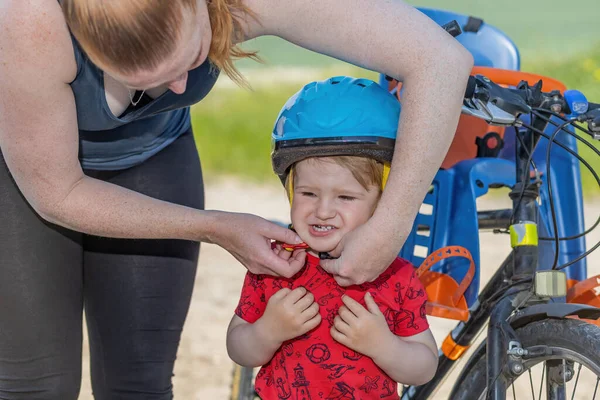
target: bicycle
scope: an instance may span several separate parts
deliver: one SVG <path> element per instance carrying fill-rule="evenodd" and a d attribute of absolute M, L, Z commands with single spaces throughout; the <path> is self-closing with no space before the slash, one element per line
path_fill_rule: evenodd
<path fill-rule="evenodd" d="M 478 229 L 491 229 L 510 233 L 512 251 L 483 289 L 478 293 L 478 268 L 464 248 L 435 246 L 438 229 L 448 228 L 434 221 L 433 212 L 420 214 L 416 219 L 411 236 L 400 255 L 415 260 L 415 246 L 426 246 L 431 254 L 417 269 L 429 295 L 428 314 L 460 321 L 442 343 L 436 377 L 426 385 L 403 388 L 401 399 L 429 399 L 443 380 L 466 352 L 489 320 L 486 339 L 471 355 L 450 395 L 452 400 L 505 399 L 509 388 L 515 389 L 514 380 L 528 374 L 532 382 L 531 371 L 536 364 L 542 366 L 542 385 L 546 376 L 545 392 L 548 399 L 564 399 L 567 395 L 567 382 L 574 385 L 571 398 L 574 398 L 583 365 L 595 375 L 594 399 L 600 385 L 600 309 L 578 302 L 584 300 L 591 304 L 598 305 L 597 297 L 589 295 L 597 285 L 596 277 L 569 283 L 565 271 L 599 246 L 600 242 L 576 259 L 559 265 L 560 242 L 582 238 L 600 223 L 600 219 L 586 232 L 560 238 L 550 172 L 551 147 L 556 146 L 571 154 L 588 167 L 600 185 L 600 179 L 594 170 L 560 139 L 559 135 L 572 135 L 591 147 L 591 143 L 566 128 L 570 126 L 600 140 L 600 104 L 589 103 L 580 92 L 559 90 L 560 84 L 553 80 L 519 72 L 478 67 L 470 80 L 465 96 L 463 113 L 494 126 L 514 128 L 514 161 L 488 156 L 456 163 L 451 173 L 463 176 L 462 189 L 473 205 L 476 198 L 492 187 L 506 186 L 511 188 L 512 209 L 481 212 L 471 207 L 465 221 Z M 232 400 L 253 399 L 252 370 L 236 366 Z M 448 171 L 440 171 L 424 201 L 435 209 L 444 185 L 452 187 Z M 534 151 L 542 137 L 548 140 L 545 170 L 541 175 L 534 160 Z M 453 219 L 438 210 L 437 217 Z M 532 383 L 532 395 L 537 398 Z M 401 92 L 394 82 L 396 93 Z"/>

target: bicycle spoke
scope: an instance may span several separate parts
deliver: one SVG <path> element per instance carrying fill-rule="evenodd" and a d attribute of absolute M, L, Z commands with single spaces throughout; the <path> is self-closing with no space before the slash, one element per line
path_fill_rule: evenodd
<path fill-rule="evenodd" d="M 513 393 L 513 399 L 516 400 L 516 395 L 514 381 L 511 385 Z"/>
<path fill-rule="evenodd" d="M 544 380 L 544 376 L 546 368 L 546 362 L 543 363 L 542 371 L 542 375 L 540 385 L 539 397 L 538 400 L 541 400 L 543 384 Z"/>
<path fill-rule="evenodd" d="M 592 400 L 595 400 L 598 387 L 598 385 L 600 381 L 600 377 L 597 377 L 596 385 L 595 386 L 594 395 Z"/>
<path fill-rule="evenodd" d="M 577 376 L 575 381 L 573 390 L 571 400 L 573 400 L 575 396 L 575 392 L 577 387 L 578 381 L 583 364 L 580 364 L 579 368 L 578 369 Z"/>
<path fill-rule="evenodd" d="M 530 381 L 530 385 L 532 393 L 532 399 L 535 400 L 535 395 L 533 382 L 532 377 L 531 369 L 528 369 L 528 372 Z"/>

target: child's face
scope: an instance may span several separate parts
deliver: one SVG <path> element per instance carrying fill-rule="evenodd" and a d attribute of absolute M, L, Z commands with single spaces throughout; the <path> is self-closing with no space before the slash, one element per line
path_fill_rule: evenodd
<path fill-rule="evenodd" d="M 334 249 L 346 233 L 367 222 L 375 209 L 379 196 L 379 189 L 373 185 L 368 191 L 356 180 L 350 171 L 332 161 L 325 159 L 308 159 L 295 164 L 294 193 L 291 211 L 291 221 L 297 233 L 308 245 L 314 252 L 327 252 Z"/>

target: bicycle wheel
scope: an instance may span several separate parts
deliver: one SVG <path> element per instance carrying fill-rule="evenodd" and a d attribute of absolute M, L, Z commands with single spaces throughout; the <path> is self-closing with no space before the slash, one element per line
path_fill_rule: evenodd
<path fill-rule="evenodd" d="M 259 399 L 255 395 L 253 384 L 253 369 L 245 367 L 235 364 L 232 373 L 231 393 L 230 400 L 250 400 Z"/>
<path fill-rule="evenodd" d="M 516 330 L 523 349 L 539 346 L 548 346 L 551 351 L 545 354 L 523 359 L 523 372 L 516 378 L 507 378 L 507 399 L 532 399 L 563 398 L 562 396 L 554 397 L 552 393 L 561 392 L 569 399 L 593 400 L 600 397 L 600 328 L 584 321 L 566 318 L 568 319 L 549 319 L 533 322 Z M 462 372 L 449 398 L 453 400 L 485 400 L 487 396 L 486 379 L 486 359 L 485 342 L 483 342 L 473 355 Z"/>

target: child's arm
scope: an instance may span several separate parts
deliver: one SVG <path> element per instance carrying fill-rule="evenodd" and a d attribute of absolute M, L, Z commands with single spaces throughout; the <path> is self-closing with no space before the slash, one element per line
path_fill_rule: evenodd
<path fill-rule="evenodd" d="M 261 319 L 257 320 L 254 324 L 248 323 L 236 315 L 234 315 L 229 325 L 227 333 L 227 350 L 230 358 L 235 362 L 240 365 L 248 367 L 256 367 L 264 365 L 272 358 L 275 352 L 282 344 L 270 336 L 270 333 L 264 331 L 264 324 L 261 324 Z"/>
<path fill-rule="evenodd" d="M 433 335 L 429 329 L 425 331 L 409 337 L 403 337 L 397 336 L 388 330 L 390 336 L 377 348 L 373 352 L 370 356 L 376 364 L 397 382 L 408 385 L 421 385 L 430 381 L 434 376 L 436 372 L 438 361 L 438 353 Z"/>
<path fill-rule="evenodd" d="M 331 329 L 331 335 L 335 340 L 348 347 L 371 358 L 391 379 L 404 384 L 419 385 L 428 382 L 434 376 L 437 366 L 437 350 L 434 338 L 429 330 L 417 334 L 409 337 L 400 337 L 391 332 L 384 316 L 370 294 L 366 293 L 365 298 L 367 309 L 351 298 L 347 296 L 342 297 L 345 306 L 341 306 Z"/>
<path fill-rule="evenodd" d="M 303 287 L 292 290 L 285 288 L 280 290 L 269 299 L 263 315 L 253 323 L 247 322 L 235 314 L 230 323 L 227 334 L 227 348 L 230 358 L 239 365 L 251 367 L 261 366 L 267 363 L 281 344 L 287 340 L 300 336 L 318 326 L 321 321 L 318 304 L 314 300 L 314 296 Z"/>

